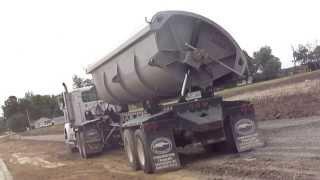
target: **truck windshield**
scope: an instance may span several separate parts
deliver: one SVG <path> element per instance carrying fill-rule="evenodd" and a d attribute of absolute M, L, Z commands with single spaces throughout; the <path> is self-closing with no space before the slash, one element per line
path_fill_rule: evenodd
<path fill-rule="evenodd" d="M 94 87 L 90 89 L 90 90 L 82 92 L 82 101 L 85 102 L 97 101 L 97 97 L 96 90 Z"/>

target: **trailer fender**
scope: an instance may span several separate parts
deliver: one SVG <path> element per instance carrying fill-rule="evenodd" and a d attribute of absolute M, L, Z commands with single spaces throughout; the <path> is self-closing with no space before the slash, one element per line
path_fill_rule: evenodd
<path fill-rule="evenodd" d="M 234 136 L 234 141 L 238 152 L 242 152 L 247 151 L 259 146 L 261 143 L 258 135 L 256 122 L 254 121 L 252 117 L 248 116 L 235 116 L 237 117 L 230 118 L 231 127 L 233 136 Z"/>
<path fill-rule="evenodd" d="M 176 147 L 174 138 L 171 129 L 160 129 L 156 131 L 150 131 L 143 129 L 139 129 L 135 131 L 136 143 L 137 141 L 138 157 L 139 155 L 138 140 L 139 137 L 144 147 L 145 157 L 147 157 L 146 162 L 149 162 L 150 169 L 146 169 L 145 172 L 156 172 L 172 170 L 177 169 L 181 167 L 180 161 Z"/>

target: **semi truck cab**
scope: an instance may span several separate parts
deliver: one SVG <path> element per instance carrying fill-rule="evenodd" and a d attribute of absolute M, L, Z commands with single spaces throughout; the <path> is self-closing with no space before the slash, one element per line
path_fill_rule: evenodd
<path fill-rule="evenodd" d="M 88 120 L 93 120 L 94 109 L 99 102 L 97 99 L 95 90 L 96 89 L 92 86 L 88 87 L 85 87 L 76 89 L 71 92 L 65 92 L 63 96 L 67 96 L 64 99 L 63 113 L 64 111 L 65 123 L 64 127 L 65 129 L 65 140 L 67 144 L 73 144 L 76 140 L 75 136 L 75 132 L 73 131 L 73 127 L 79 125 L 84 122 Z M 69 104 L 69 108 L 67 108 L 66 104 Z"/>
<path fill-rule="evenodd" d="M 115 136 L 117 136 L 115 132 L 116 132 L 119 127 L 118 123 L 114 123 L 110 118 L 110 115 L 114 107 L 108 104 L 102 102 L 97 99 L 96 91 L 94 86 L 90 86 L 76 89 L 69 93 L 65 84 L 63 84 L 65 90 L 63 93 L 63 101 L 61 106 L 64 113 L 65 120 L 64 131 L 65 138 L 65 142 L 67 146 L 71 152 L 79 151 L 82 158 L 87 158 L 91 154 L 102 152 L 103 149 L 106 142 Z"/>

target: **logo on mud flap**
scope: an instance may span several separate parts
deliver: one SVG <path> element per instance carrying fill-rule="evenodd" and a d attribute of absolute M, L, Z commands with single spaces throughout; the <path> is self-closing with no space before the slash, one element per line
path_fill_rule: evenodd
<path fill-rule="evenodd" d="M 152 141 L 151 146 L 151 148 L 152 152 L 158 155 L 169 153 L 172 149 L 172 143 L 170 139 L 165 137 L 160 137 L 162 138 L 156 138 L 156 139 Z"/>
<path fill-rule="evenodd" d="M 239 121 L 235 123 L 235 129 L 236 133 L 238 133 L 240 135 L 245 135 L 252 134 L 255 130 L 256 129 L 255 124 L 252 120 L 248 119 L 240 119 Z"/>

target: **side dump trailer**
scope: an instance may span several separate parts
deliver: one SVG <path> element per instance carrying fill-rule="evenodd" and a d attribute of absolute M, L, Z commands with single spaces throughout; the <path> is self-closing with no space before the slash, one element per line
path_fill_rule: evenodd
<path fill-rule="evenodd" d="M 207 18 L 189 12 L 175 11 L 158 12 L 143 30 L 127 41 L 118 48 L 102 59 L 88 68 L 87 72 L 92 74 L 99 99 L 119 107 L 117 112 L 120 118 L 120 131 L 129 164 L 135 170 L 142 169 L 147 173 L 180 168 L 180 161 L 176 146 L 184 147 L 189 144 L 200 144 L 208 151 L 219 150 L 235 152 L 247 151 L 255 147 L 258 141 L 253 106 L 247 101 L 223 101 L 222 97 L 215 96 L 213 91 L 216 84 L 227 83 L 236 77 L 242 77 L 247 69 L 247 62 L 239 46 L 227 31 Z"/>
<path fill-rule="evenodd" d="M 229 34 L 221 27 L 208 19 L 192 13 L 171 11 L 169 12 L 161 12 L 155 15 L 149 25 L 136 35 L 100 61 L 88 68 L 88 72 L 92 74 L 98 92 L 98 96 L 103 100 L 115 104 L 126 104 L 144 101 L 150 99 L 160 99 L 179 96 L 186 72 L 190 69 L 190 74 L 188 86 L 205 88 L 218 81 L 227 81 L 231 79 L 233 74 L 242 75 L 247 66 L 246 61 L 239 46 Z"/>

